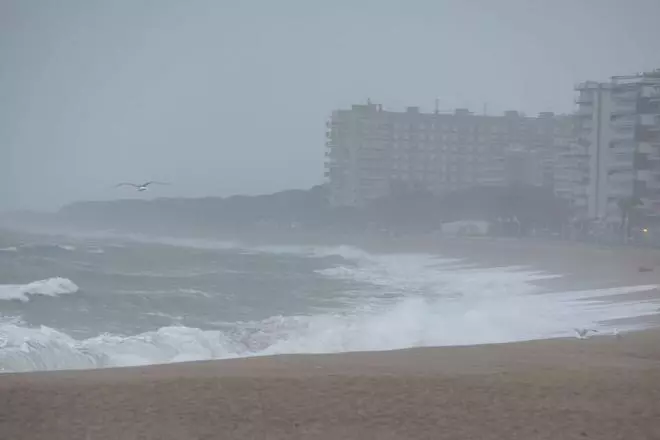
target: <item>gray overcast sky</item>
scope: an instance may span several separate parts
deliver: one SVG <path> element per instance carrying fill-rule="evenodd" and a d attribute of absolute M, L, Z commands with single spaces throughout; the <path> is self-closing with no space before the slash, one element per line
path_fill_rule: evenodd
<path fill-rule="evenodd" d="M 70 201 L 134 196 L 125 189 L 110 188 L 116 181 L 157 179 L 172 181 L 173 186 L 159 187 L 150 195 L 193 196 L 247 194 L 310 186 L 322 182 L 325 121 L 332 110 L 369 98 L 393 109 L 416 104 L 429 111 L 437 95 L 443 108 L 468 107 L 479 112 L 487 101 L 490 113 L 515 108 L 532 114 L 541 111 L 569 112 L 573 108 L 573 83 L 660 67 L 660 0 L 375 0 L 291 1 L 153 0 L 0 0 L 0 210 L 23 208 L 52 209 Z"/>

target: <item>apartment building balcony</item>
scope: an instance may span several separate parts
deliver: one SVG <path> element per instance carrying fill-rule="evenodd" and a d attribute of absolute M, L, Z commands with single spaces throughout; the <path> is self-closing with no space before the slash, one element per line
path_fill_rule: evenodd
<path fill-rule="evenodd" d="M 654 144 L 660 144 L 660 130 L 653 128 L 648 127 L 638 126 L 634 134 L 634 140 L 638 142 L 644 142 Z"/>
<path fill-rule="evenodd" d="M 623 183 L 632 183 L 637 177 L 639 181 L 644 179 L 639 179 L 639 177 L 632 166 L 627 167 L 616 168 L 612 167 L 608 170 L 607 177 L 608 182 Z"/>
<path fill-rule="evenodd" d="M 625 162 L 623 161 L 611 163 L 608 168 L 608 175 L 613 177 L 616 180 L 625 180 L 634 178 L 635 172 L 635 168 L 632 160 Z"/>
<path fill-rule="evenodd" d="M 611 127 L 615 130 L 621 130 L 625 131 L 628 130 L 632 130 L 636 126 L 637 122 L 637 118 L 633 115 L 623 115 L 615 117 L 613 115 L 610 120 L 611 122 Z"/>
<path fill-rule="evenodd" d="M 653 170 L 654 171 L 659 170 L 656 172 L 660 172 L 660 155 L 654 155 L 647 155 L 647 160 L 649 164 L 649 169 Z"/>
<path fill-rule="evenodd" d="M 620 127 L 617 129 L 613 129 L 611 135 L 611 144 L 614 145 L 630 144 L 634 144 L 636 140 L 636 133 L 635 126 L 630 127 Z"/>
<path fill-rule="evenodd" d="M 638 101 L 636 107 L 636 114 L 660 114 L 660 99 L 643 98 Z"/>
<path fill-rule="evenodd" d="M 324 162 L 324 169 L 332 171 L 336 174 L 341 174 L 343 175 L 346 171 L 348 167 L 348 164 L 344 161 L 332 160 L 328 160 Z"/>
<path fill-rule="evenodd" d="M 645 185 L 648 190 L 656 191 L 660 191 L 660 178 L 657 177 L 659 176 L 655 176 L 655 177 L 646 181 L 645 180 Z"/>
<path fill-rule="evenodd" d="M 639 92 L 640 92 L 638 84 L 620 84 L 616 85 L 612 88 L 612 100 L 615 102 L 631 102 L 639 100 Z"/>
<path fill-rule="evenodd" d="M 657 180 L 655 176 L 656 173 L 649 169 L 645 169 L 647 170 L 637 170 L 636 175 L 636 180 L 647 183 Z"/>
<path fill-rule="evenodd" d="M 610 119 L 612 120 L 623 117 L 636 115 L 638 113 L 636 103 L 630 103 L 632 104 L 621 105 L 617 105 L 610 113 Z"/>
<path fill-rule="evenodd" d="M 577 144 L 574 144 L 570 151 L 564 152 L 562 155 L 564 161 L 568 161 L 572 160 L 576 158 L 587 158 L 590 156 L 589 147 Z"/>
<path fill-rule="evenodd" d="M 660 175 L 660 153 L 655 153 L 653 154 L 646 155 L 649 166 L 649 169 L 655 173 Z"/>
<path fill-rule="evenodd" d="M 580 176 L 584 175 L 588 173 L 588 164 L 583 164 L 578 161 L 574 161 L 559 165 L 555 169 L 554 173 L 556 179 L 568 179 L 573 180 Z"/>
<path fill-rule="evenodd" d="M 575 103 L 580 105 L 583 106 L 590 106 L 594 104 L 594 97 L 593 93 L 586 92 L 586 93 L 582 92 L 575 100 Z"/>
<path fill-rule="evenodd" d="M 623 89 L 624 90 L 613 89 L 612 96 L 612 100 L 616 103 L 632 103 L 636 102 L 639 98 L 639 94 L 638 90 L 634 89 L 633 90 Z"/>
<path fill-rule="evenodd" d="M 660 100 L 660 85 L 645 85 L 642 89 L 639 95 L 643 98 L 648 98 L 654 100 Z"/>
<path fill-rule="evenodd" d="M 621 160 L 613 159 L 610 163 L 608 167 L 608 174 L 619 174 L 628 172 L 632 174 L 635 169 L 634 159 L 631 156 L 629 159 Z"/>
<path fill-rule="evenodd" d="M 640 114 L 639 117 L 639 126 L 651 131 L 660 130 L 660 114 Z"/>
<path fill-rule="evenodd" d="M 657 156 L 660 158 L 660 145 L 655 145 L 651 143 L 647 142 L 639 142 L 637 145 L 637 152 L 648 155 L 650 161 L 652 157 Z"/>

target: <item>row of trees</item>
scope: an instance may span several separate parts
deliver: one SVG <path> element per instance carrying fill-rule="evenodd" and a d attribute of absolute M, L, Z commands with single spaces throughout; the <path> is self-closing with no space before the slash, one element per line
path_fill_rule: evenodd
<path fill-rule="evenodd" d="M 476 187 L 438 197 L 425 189 L 394 187 L 390 195 L 359 208 L 334 208 L 329 205 L 325 186 L 316 186 L 309 190 L 290 190 L 262 196 L 237 196 L 226 198 L 131 200 L 74 203 L 62 209 L 58 216 L 68 221 L 83 226 L 167 233 L 178 230 L 194 230 L 202 233 L 219 231 L 230 232 L 256 229 L 278 229 L 295 227 L 313 231 L 363 231 L 369 229 L 384 229 L 403 232 L 422 233 L 438 229 L 443 222 L 460 220 L 515 221 L 518 225 L 518 231 L 524 233 L 532 229 L 560 230 L 571 214 L 569 208 L 550 191 L 540 187 L 519 185 L 508 187 Z"/>

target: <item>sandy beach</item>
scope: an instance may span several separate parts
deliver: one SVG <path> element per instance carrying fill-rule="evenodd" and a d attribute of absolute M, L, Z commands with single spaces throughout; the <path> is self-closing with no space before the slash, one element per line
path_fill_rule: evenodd
<path fill-rule="evenodd" d="M 561 340 L 473 347 L 405 350 L 389 352 L 261 358 L 94 371 L 21 374 L 0 377 L 0 431 L 2 438 L 34 440 L 121 439 L 445 439 L 660 439 L 660 333 L 653 331 L 626 335 L 620 339 L 605 336 L 584 340 Z"/>
<path fill-rule="evenodd" d="M 258 439 L 583 439 L 660 439 L 660 331 L 654 329 L 616 336 L 602 335 L 585 340 L 569 339 L 464 347 L 424 348 L 381 352 L 264 357 L 131 368 L 0 375 L 0 438 L 11 440 Z M 656 254 L 645 250 L 596 248 L 519 242 L 474 241 L 462 244 L 446 242 L 433 245 L 443 255 L 465 258 L 486 265 L 526 264 L 568 276 L 553 282 L 576 288 L 658 284 L 659 272 L 638 272 L 638 265 L 655 266 Z M 638 294 L 640 300 L 656 298 L 657 290 Z M 397 250 L 406 251 L 409 244 Z"/>

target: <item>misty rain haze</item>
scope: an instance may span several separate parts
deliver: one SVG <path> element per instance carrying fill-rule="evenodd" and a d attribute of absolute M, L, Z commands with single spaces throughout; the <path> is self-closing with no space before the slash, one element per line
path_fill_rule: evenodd
<path fill-rule="evenodd" d="M 660 253 L 660 2 L 653 0 L 474 0 L 258 1 L 0 0 L 0 438 L 18 440 L 180 440 L 210 438 L 327 439 L 655 439 L 660 438 L 659 363 Z"/>

